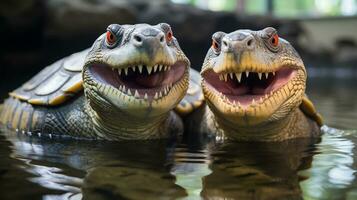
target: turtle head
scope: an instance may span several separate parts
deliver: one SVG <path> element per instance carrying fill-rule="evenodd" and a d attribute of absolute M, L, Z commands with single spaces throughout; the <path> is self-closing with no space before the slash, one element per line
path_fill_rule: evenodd
<path fill-rule="evenodd" d="M 83 70 L 83 78 L 85 94 L 89 101 L 91 106 L 98 112 L 104 112 L 114 109 L 119 110 L 127 116 L 133 116 L 137 118 L 147 118 L 159 116 L 167 113 L 175 107 L 184 96 L 188 87 L 189 73 L 189 61 L 180 48 L 176 39 L 169 25 L 165 23 L 162 23 L 154 26 L 146 24 L 126 25 L 112 24 L 107 27 L 107 31 L 96 40 L 87 56 Z"/>
<path fill-rule="evenodd" d="M 222 119 L 241 127 L 263 124 L 283 119 L 294 109 L 298 107 L 302 100 L 305 91 L 306 73 L 304 65 L 300 57 L 292 46 L 285 40 L 279 37 L 276 30 L 273 28 L 269 27 L 259 31 L 243 30 L 238 30 L 230 33 L 218 32 L 212 35 L 212 46 L 209 50 L 205 59 L 201 73 L 203 78 L 202 85 L 204 94 L 212 111 Z"/>

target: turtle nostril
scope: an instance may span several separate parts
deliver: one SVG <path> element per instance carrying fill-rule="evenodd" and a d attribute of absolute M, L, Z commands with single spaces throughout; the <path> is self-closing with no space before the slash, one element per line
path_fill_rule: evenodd
<path fill-rule="evenodd" d="M 134 41 L 135 40 L 140 43 L 141 41 L 142 43 L 142 37 L 138 35 L 134 35 L 133 39 L 134 37 Z"/>
<path fill-rule="evenodd" d="M 159 42 L 164 42 L 164 36 L 162 35 L 159 40 L 161 41 Z"/>
<path fill-rule="evenodd" d="M 224 39 L 223 44 L 223 46 L 226 46 L 227 48 L 228 44 Z"/>
<path fill-rule="evenodd" d="M 249 47 L 253 45 L 253 39 L 252 38 L 247 41 L 247 46 Z"/>

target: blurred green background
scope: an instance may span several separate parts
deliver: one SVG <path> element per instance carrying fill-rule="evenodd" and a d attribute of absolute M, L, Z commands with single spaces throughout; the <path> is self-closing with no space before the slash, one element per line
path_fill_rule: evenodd
<path fill-rule="evenodd" d="M 173 3 L 189 4 L 197 7 L 202 9 L 206 9 L 214 11 L 221 11 L 236 12 L 240 14 L 252 15 L 256 14 L 261 15 L 271 14 L 277 17 L 285 18 L 288 17 L 292 18 L 313 17 L 342 16 L 351 16 L 356 15 L 357 4 L 356 0 L 285 0 L 172 0 Z"/>

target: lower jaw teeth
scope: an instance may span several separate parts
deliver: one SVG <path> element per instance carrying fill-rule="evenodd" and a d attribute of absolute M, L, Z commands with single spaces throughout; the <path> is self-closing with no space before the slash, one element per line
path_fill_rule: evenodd
<path fill-rule="evenodd" d="M 122 92 L 130 96 L 132 96 L 136 98 L 137 99 L 144 99 L 146 100 L 150 98 L 146 92 L 143 94 L 139 94 L 138 90 L 136 89 L 134 89 L 126 88 L 125 85 L 120 85 L 118 89 Z M 155 100 L 167 95 L 171 90 L 173 86 L 173 85 L 171 82 L 170 84 L 165 86 L 166 87 L 161 88 L 161 90 L 157 92 L 155 92 L 155 94 L 153 98 Z"/>
<path fill-rule="evenodd" d="M 213 98 L 214 98 L 217 100 L 222 101 L 226 103 L 230 104 L 233 106 L 243 107 L 243 105 L 237 100 L 229 100 L 228 97 L 221 92 L 216 91 L 212 92 L 204 83 L 203 85 L 203 89 L 209 91 L 206 91 L 208 97 Z M 268 98 L 268 94 L 264 94 L 266 95 L 259 97 L 259 99 L 252 99 L 248 106 L 255 106 L 259 104 L 261 104 Z M 273 91 L 271 91 L 269 95 L 273 95 Z"/>

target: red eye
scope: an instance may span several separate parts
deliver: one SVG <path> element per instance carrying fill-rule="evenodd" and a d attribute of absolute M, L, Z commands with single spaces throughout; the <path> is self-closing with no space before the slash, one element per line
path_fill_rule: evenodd
<path fill-rule="evenodd" d="M 115 44 L 116 40 L 116 36 L 110 31 L 107 31 L 106 35 L 106 39 L 108 44 L 111 45 Z"/>
<path fill-rule="evenodd" d="M 278 47 L 279 42 L 279 38 L 278 34 L 274 34 L 272 39 L 271 40 L 272 45 L 276 47 L 277 45 Z"/>
<path fill-rule="evenodd" d="M 173 34 L 171 30 L 167 32 L 166 37 L 167 42 L 170 42 L 173 38 Z"/>
<path fill-rule="evenodd" d="M 219 45 L 217 41 L 213 40 L 212 41 L 212 47 L 216 50 L 218 50 L 219 49 Z"/>

